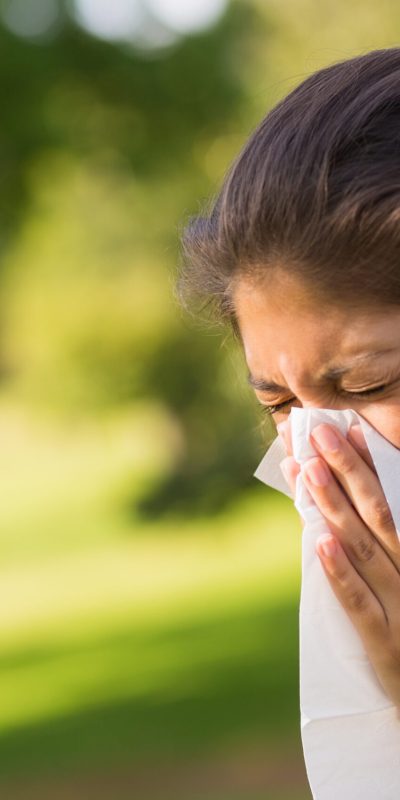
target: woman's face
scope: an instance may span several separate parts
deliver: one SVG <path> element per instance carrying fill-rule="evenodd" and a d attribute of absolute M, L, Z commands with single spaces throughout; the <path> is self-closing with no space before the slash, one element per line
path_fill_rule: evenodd
<path fill-rule="evenodd" d="M 268 407 L 282 406 L 272 412 L 276 424 L 285 419 L 292 406 L 338 409 L 353 408 L 395 446 L 400 448 L 400 307 L 356 308 L 352 310 L 339 305 L 331 306 L 312 298 L 300 282 L 281 273 L 277 274 L 267 288 L 244 279 L 237 283 L 233 298 L 249 373 L 249 380 L 261 404 Z"/>

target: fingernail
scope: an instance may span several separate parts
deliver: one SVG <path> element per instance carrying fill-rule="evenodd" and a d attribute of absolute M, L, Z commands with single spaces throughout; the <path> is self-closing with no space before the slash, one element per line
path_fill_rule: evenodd
<path fill-rule="evenodd" d="M 322 555 L 328 558 L 334 558 L 337 552 L 337 546 L 335 538 L 329 534 L 325 534 L 317 539 L 317 547 L 318 551 L 322 553 Z"/>
<path fill-rule="evenodd" d="M 315 486 L 319 487 L 326 486 L 330 479 L 330 475 L 328 467 L 319 459 L 310 459 L 304 466 L 306 476 Z"/>
<path fill-rule="evenodd" d="M 324 425 L 319 425 L 312 431 L 311 435 L 321 449 L 330 452 L 334 452 L 340 449 L 340 441 L 338 437 L 331 427 L 327 425 L 323 424 Z"/>
<path fill-rule="evenodd" d="M 364 450 L 368 449 L 360 424 L 358 424 L 351 427 L 349 431 L 350 439 L 353 439 L 355 443 L 359 448 Z"/>

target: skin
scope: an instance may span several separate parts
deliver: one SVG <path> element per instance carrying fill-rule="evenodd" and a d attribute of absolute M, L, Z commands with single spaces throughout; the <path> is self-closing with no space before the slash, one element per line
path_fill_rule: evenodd
<path fill-rule="evenodd" d="M 400 449 L 400 307 L 348 307 L 338 304 L 328 304 L 317 298 L 300 282 L 277 269 L 267 286 L 242 278 L 237 281 L 233 294 L 234 307 L 249 373 L 249 380 L 262 406 L 286 405 L 273 411 L 273 418 L 284 441 L 288 455 L 283 464 L 283 472 L 293 493 L 298 467 L 292 456 L 290 432 L 287 418 L 292 406 L 355 410 L 396 447 Z M 325 519 L 330 532 L 317 542 L 317 552 L 332 588 L 360 635 L 371 662 L 386 693 L 400 710 L 400 545 L 389 509 L 359 426 L 354 426 L 346 438 L 333 426 L 323 424 L 313 430 L 313 444 L 319 455 L 308 462 L 305 474 L 308 488 Z M 383 385 L 384 389 L 368 396 L 358 394 Z M 325 374 L 340 367 L 349 371 Z"/>

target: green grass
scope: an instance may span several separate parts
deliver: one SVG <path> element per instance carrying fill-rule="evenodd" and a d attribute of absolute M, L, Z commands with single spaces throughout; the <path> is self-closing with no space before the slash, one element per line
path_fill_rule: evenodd
<path fill-rule="evenodd" d="M 61 787 L 71 776 L 157 766 L 188 763 L 193 758 L 203 761 L 260 748 L 269 759 L 282 752 L 299 762 L 297 647 L 297 596 L 299 584 L 299 523 L 287 500 L 267 491 L 241 498 L 220 518 L 142 526 L 119 511 L 126 487 L 138 472 L 151 474 L 151 463 L 167 461 L 158 444 L 147 443 L 143 416 L 105 424 L 69 433 L 14 416 L 14 428 L 10 427 L 7 408 L 2 410 L 0 429 L 9 430 L 0 457 L 0 470 L 8 475 L 0 538 L 5 554 L 0 577 L 1 631 L 0 789 L 11 799 L 18 797 L 18 781 L 29 785 L 56 779 Z M 291 800 L 304 800 L 304 782 L 298 796 L 290 795 Z M 195 786 L 184 800 L 196 800 Z M 231 800 L 246 796 L 227 794 Z M 285 800 L 275 792 L 273 800 Z M 131 435 L 136 423 L 138 436 Z"/>
<path fill-rule="evenodd" d="M 130 630 L 78 646 L 36 648 L 0 658 L 0 673 L 4 706 L 3 713 L 9 722 L 0 733 L 0 766 L 2 774 L 48 770 L 107 761 L 110 765 L 133 756 L 137 759 L 206 753 L 257 738 L 276 746 L 296 736 L 297 716 L 297 650 L 296 611 L 292 603 L 215 616 L 212 620 L 173 625 L 156 630 Z"/>

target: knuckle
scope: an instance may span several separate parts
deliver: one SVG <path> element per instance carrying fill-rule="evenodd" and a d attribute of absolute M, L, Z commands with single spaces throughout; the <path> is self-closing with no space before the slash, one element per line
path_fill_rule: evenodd
<path fill-rule="evenodd" d="M 352 543 L 351 547 L 354 555 L 358 560 L 362 562 L 366 562 L 371 561 L 374 557 L 376 553 L 376 542 L 373 537 L 361 537 Z"/>
<path fill-rule="evenodd" d="M 338 509 L 336 503 L 334 503 L 330 497 L 324 497 L 320 504 L 320 508 L 324 515 L 330 519 L 335 518 L 336 520 Z"/>
<path fill-rule="evenodd" d="M 366 594 L 362 590 L 358 589 L 352 589 L 348 592 L 347 599 L 347 605 L 350 611 L 358 613 L 364 613 L 368 611 L 368 600 Z"/>
<path fill-rule="evenodd" d="M 333 496 L 328 493 L 320 499 L 320 509 L 327 517 L 334 520 L 338 527 L 345 526 L 348 524 L 348 518 L 342 502 L 341 497 L 337 497 Z"/>
<path fill-rule="evenodd" d="M 346 452 L 340 451 L 335 454 L 335 462 L 334 467 L 340 474 L 344 476 L 348 475 L 354 471 L 355 465 L 355 461 L 353 457 Z"/>
<path fill-rule="evenodd" d="M 381 529 L 385 530 L 393 528 L 394 524 L 393 518 L 389 507 L 385 500 L 377 500 L 372 502 L 372 506 L 370 510 L 371 517 L 373 525 Z"/>
<path fill-rule="evenodd" d="M 335 575 L 335 579 L 337 583 L 341 589 L 342 592 L 344 590 L 343 589 L 346 585 L 348 574 L 347 569 L 345 568 L 336 568 Z"/>
<path fill-rule="evenodd" d="M 385 635 L 386 631 L 386 619 L 384 613 L 374 610 L 369 609 L 368 614 L 368 631 L 380 645 L 383 649 L 386 645 Z"/>

